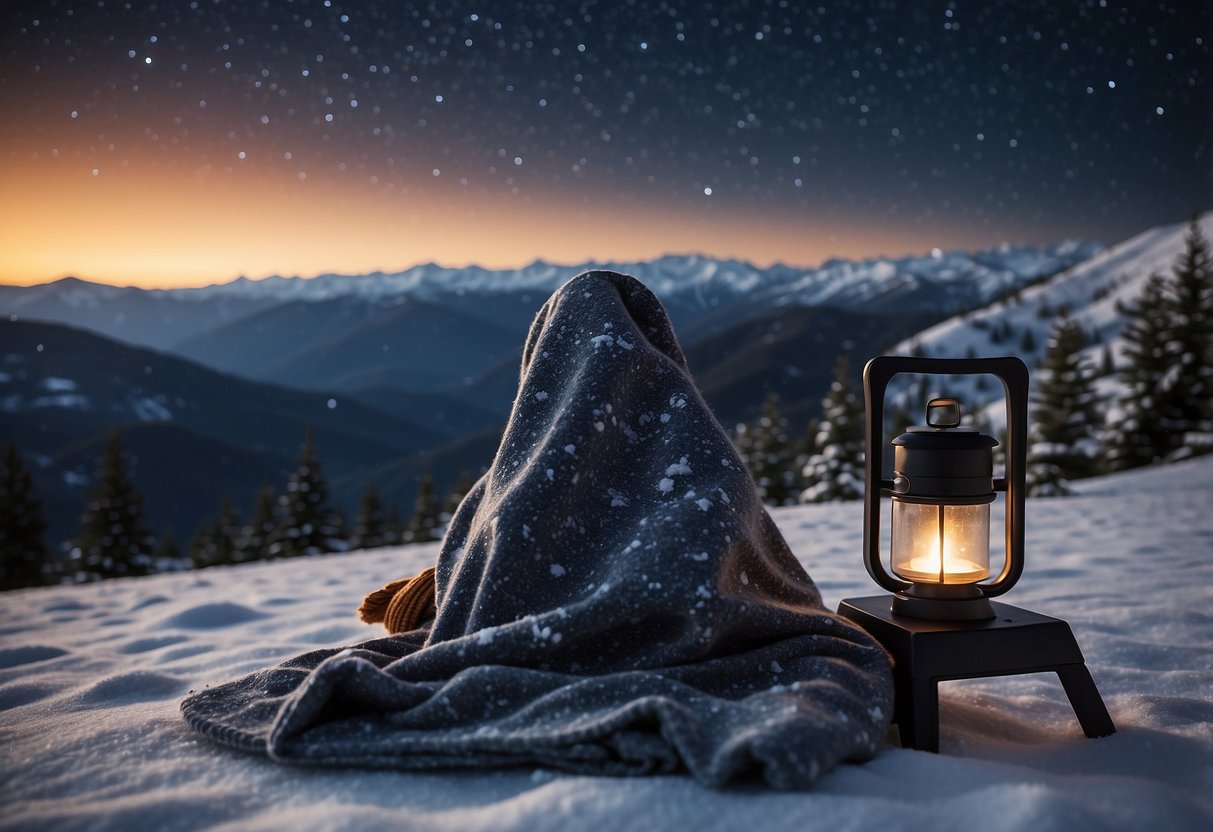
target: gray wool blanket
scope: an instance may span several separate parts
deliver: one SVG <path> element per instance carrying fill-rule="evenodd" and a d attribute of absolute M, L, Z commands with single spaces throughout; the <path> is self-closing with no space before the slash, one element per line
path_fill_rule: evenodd
<path fill-rule="evenodd" d="M 273 668 L 191 694 L 181 706 L 188 724 L 213 740 L 287 763 L 398 768 L 536 766 L 589 774 L 634 775 L 684 770 L 711 787 L 757 773 L 776 789 L 803 789 L 840 761 L 869 759 L 882 742 L 892 713 L 893 688 L 887 655 L 866 633 L 830 612 L 760 502 L 750 476 L 693 382 L 664 309 L 654 295 L 633 278 L 600 270 L 580 275 L 559 289 L 538 313 L 525 344 L 519 391 L 493 465 L 459 507 L 437 557 L 436 620 L 422 629 L 341 649 L 314 650 Z"/>

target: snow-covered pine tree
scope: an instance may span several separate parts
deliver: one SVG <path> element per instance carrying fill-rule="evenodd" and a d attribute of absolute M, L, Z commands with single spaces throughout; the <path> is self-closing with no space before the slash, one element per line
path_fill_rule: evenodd
<path fill-rule="evenodd" d="M 272 486 L 266 482 L 259 489 L 254 506 L 253 514 L 249 524 L 242 527 L 237 543 L 238 555 L 237 559 L 241 562 L 263 560 L 269 557 L 268 550 L 275 537 L 278 524 L 277 511 L 277 497 Z"/>
<path fill-rule="evenodd" d="M 799 481 L 795 494 L 798 501 L 800 492 L 803 488 L 803 471 L 808 462 L 818 451 L 816 444 L 818 425 L 815 421 L 810 420 L 804 427 L 801 438 L 796 444 L 794 448 L 795 453 L 792 462 L 793 473 Z"/>
<path fill-rule="evenodd" d="M 16 446 L 10 443 L 6 447 L 0 466 L 0 591 L 44 584 L 49 580 L 52 563 L 45 542 L 45 522 L 42 502 L 35 494 L 31 475 L 24 465 Z"/>
<path fill-rule="evenodd" d="M 350 549 L 354 550 L 378 548 L 386 545 L 384 513 L 376 484 L 372 480 L 366 487 L 358 508 L 349 542 Z"/>
<path fill-rule="evenodd" d="M 865 420 L 863 404 L 850 377 L 849 364 L 845 356 L 840 356 L 836 364 L 834 380 L 823 402 L 822 417 L 816 436 L 817 453 L 810 458 L 803 471 L 806 487 L 801 493 L 799 502 L 808 503 L 862 499 L 864 492 L 865 470 L 864 424 Z"/>
<path fill-rule="evenodd" d="M 752 425 L 747 422 L 740 422 L 735 425 L 732 440 L 734 447 L 742 461 L 750 472 L 752 478 L 754 478 L 754 472 L 750 460 L 755 438 Z"/>
<path fill-rule="evenodd" d="M 1201 234 L 1199 226 L 1193 220 L 1185 239 L 1185 247 L 1164 287 L 1164 297 L 1169 327 L 1168 352 L 1174 365 L 1165 396 L 1165 409 L 1169 426 L 1176 436 L 1178 445 L 1168 454 L 1171 459 L 1213 451 L 1213 266 L 1208 245 Z"/>
<path fill-rule="evenodd" d="M 1101 418 L 1099 400 L 1094 388 L 1095 371 L 1082 356 L 1085 337 L 1080 324 L 1064 314 L 1054 323 L 1045 349 L 1041 374 L 1037 374 L 1028 451 L 1027 488 L 1030 496 L 1058 496 L 1070 493 L 1068 481 L 1090 476 L 1096 472 L 1100 448 L 1098 435 Z"/>
<path fill-rule="evenodd" d="M 428 542 L 437 539 L 440 533 L 439 524 L 439 508 L 434 495 L 434 487 L 431 475 L 427 472 L 422 475 L 414 505 L 413 514 L 403 535 L 403 542 L 408 543 Z"/>
<path fill-rule="evenodd" d="M 82 533 L 71 549 L 72 564 L 77 580 L 91 581 L 109 578 L 148 574 L 152 568 L 155 551 L 155 539 L 144 523 L 142 500 L 127 472 L 127 464 L 119 433 L 115 431 L 109 439 L 82 517 Z"/>
<path fill-rule="evenodd" d="M 347 543 L 342 536 L 337 516 L 328 504 L 329 490 L 316 454 L 310 428 L 297 465 L 288 482 L 286 492 L 279 497 L 278 510 L 280 523 L 269 549 L 271 557 L 311 556 L 347 549 Z"/>
<path fill-rule="evenodd" d="M 755 483 L 760 498 L 768 505 L 777 506 L 794 504 L 799 486 L 795 462 L 796 450 L 791 439 L 788 421 L 779 408 L 779 396 L 773 393 L 765 399 L 759 416 L 739 428 L 737 436 L 739 452 Z"/>
<path fill-rule="evenodd" d="M 1119 408 L 1109 412 L 1108 465 L 1111 470 L 1120 470 L 1151 464 L 1164 458 L 1178 445 L 1162 417 L 1172 363 L 1168 353 L 1169 329 L 1164 279 L 1153 273 L 1147 280 L 1137 301 L 1126 310 L 1129 320 L 1122 333 L 1126 363 L 1120 373 L 1125 390 Z"/>

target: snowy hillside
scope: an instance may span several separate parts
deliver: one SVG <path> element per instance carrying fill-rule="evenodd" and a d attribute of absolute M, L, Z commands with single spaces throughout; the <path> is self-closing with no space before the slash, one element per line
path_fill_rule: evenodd
<path fill-rule="evenodd" d="M 918 349 L 932 357 L 1019 355 L 1032 369 L 1043 354 L 1052 325 L 1063 307 L 1093 340 L 1083 353 L 1090 365 L 1099 366 L 1104 345 L 1108 346 L 1118 369 L 1125 364 L 1121 334 L 1128 320 L 1121 310 L 1134 305 L 1150 273 L 1168 274 L 1183 250 L 1188 222 L 1149 230 L 1098 254 L 1090 259 L 1043 282 L 982 309 L 968 313 L 956 315 L 895 346 L 894 354 L 910 354 Z M 973 408 L 1002 394 L 1000 390 L 971 378 L 947 382 L 947 391 Z M 1108 400 L 1119 398 L 1120 391 L 1115 376 L 1098 379 L 1098 391 Z M 1213 240 L 1213 211 L 1200 216 L 1198 223 L 1205 240 Z M 997 427 L 1002 421 L 1001 407 L 993 407 L 988 414 Z"/>
<path fill-rule="evenodd" d="M 726 830 L 760 824 L 772 832 L 814 828 L 971 830 L 976 816 L 987 832 L 1074 832 L 1078 830 L 1206 830 L 1213 826 L 1213 620 L 1207 613 L 1213 581 L 1213 526 L 1207 521 L 1213 484 L 1213 456 L 1082 483 L 1076 498 L 1028 501 L 1027 570 L 1006 602 L 1069 620 L 1118 730 L 1114 736 L 1092 741 L 1082 736 L 1056 677 L 1042 674 L 945 683 L 941 688 L 941 753 L 899 749 L 891 734 L 877 758 L 862 766 L 842 765 L 806 793 L 774 793 L 757 786 L 710 792 L 686 776 L 621 779 L 572 776 L 541 770 L 418 773 L 292 768 L 216 746 L 186 729 L 177 709 L 187 691 L 252 672 L 316 647 L 354 643 L 382 632 L 358 623 L 353 611 L 364 592 L 434 561 L 434 545 L 8 593 L 0 610 L 0 829 L 359 829 L 401 827 L 434 830 Z M 861 505 L 844 503 L 775 510 L 777 522 L 833 607 L 844 597 L 879 594 L 860 563 Z"/>

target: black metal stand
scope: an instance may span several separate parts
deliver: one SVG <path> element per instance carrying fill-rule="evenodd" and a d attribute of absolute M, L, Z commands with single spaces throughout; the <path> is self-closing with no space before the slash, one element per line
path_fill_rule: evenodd
<path fill-rule="evenodd" d="M 905 617 L 891 613 L 891 595 L 846 599 L 839 605 L 838 613 L 864 628 L 888 650 L 893 657 L 896 695 L 894 721 L 898 723 L 902 746 L 934 752 L 939 751 L 938 690 L 939 681 L 1041 672 L 1056 672 L 1087 738 L 1111 735 L 1116 731 L 1067 622 L 994 601 L 995 618 L 983 621 L 946 621 Z"/>

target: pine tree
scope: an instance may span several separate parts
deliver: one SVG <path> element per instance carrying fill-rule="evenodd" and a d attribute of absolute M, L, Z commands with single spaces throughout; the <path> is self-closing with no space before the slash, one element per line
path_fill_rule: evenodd
<path fill-rule="evenodd" d="M 349 529 L 350 525 L 344 507 L 338 505 L 333 508 L 330 517 L 329 531 L 330 543 L 329 552 L 342 552 L 349 551 Z"/>
<path fill-rule="evenodd" d="M 286 557 L 309 556 L 347 549 L 347 543 L 342 536 L 337 516 L 328 503 L 328 487 L 315 452 L 311 431 L 309 430 L 295 471 L 289 479 L 286 492 L 279 497 L 279 510 L 280 524 L 269 549 L 272 557 Z"/>
<path fill-rule="evenodd" d="M 1052 327 L 1043 360 L 1043 372 L 1038 376 L 1033 398 L 1032 430 L 1029 439 L 1027 481 L 1028 495 L 1051 496 L 1069 494 L 1068 481 L 1094 475 L 1099 451 L 1098 426 L 1100 422 L 1099 401 L 1094 389 L 1094 370 L 1084 359 L 1082 353 L 1085 338 L 1080 324 L 1064 315 Z"/>
<path fill-rule="evenodd" d="M 1121 412 L 1113 415 L 1109 430 L 1109 467 L 1114 471 L 1150 464 L 1162 459 L 1176 447 L 1176 442 L 1162 416 L 1171 364 L 1167 346 L 1169 340 L 1164 281 L 1160 275 L 1151 274 L 1137 302 L 1127 310 L 1130 319 L 1122 334 L 1127 365 L 1122 370 L 1121 377 L 1125 390 L 1121 403 Z"/>
<path fill-rule="evenodd" d="M 742 461 L 753 477 L 754 472 L 750 462 L 753 452 L 755 436 L 753 425 L 747 422 L 740 422 L 735 425 L 732 440 L 734 447 Z"/>
<path fill-rule="evenodd" d="M 386 545 L 385 524 L 384 513 L 376 485 L 372 480 L 366 487 L 357 512 L 349 543 L 350 549 L 354 550 L 378 548 Z"/>
<path fill-rule="evenodd" d="M 258 492 L 251 522 L 242 528 L 237 543 L 237 559 L 241 562 L 262 560 L 269 558 L 269 548 L 275 537 L 278 526 L 278 519 L 276 514 L 277 500 L 273 487 L 267 483 L 262 485 Z"/>
<path fill-rule="evenodd" d="M 393 503 L 388 506 L 384 514 L 384 537 L 385 545 L 390 546 L 398 545 L 404 542 L 405 524 L 401 514 L 401 510 L 397 504 Z"/>
<path fill-rule="evenodd" d="M 45 542 L 45 523 L 42 501 L 36 497 L 33 488 L 32 476 L 24 466 L 16 446 L 11 443 L 6 447 L 0 469 L 0 591 L 39 585 L 47 582 L 52 564 Z"/>
<path fill-rule="evenodd" d="M 808 462 L 803 470 L 806 486 L 799 497 L 801 502 L 809 503 L 861 499 L 864 493 L 865 419 L 863 404 L 850 378 L 849 363 L 845 356 L 840 356 L 836 365 L 834 380 L 822 404 L 822 418 L 817 431 L 816 444 L 819 450 Z"/>
<path fill-rule="evenodd" d="M 439 526 L 441 530 L 441 536 L 445 536 L 446 531 L 464 497 L 469 493 L 475 484 L 468 472 L 462 471 L 459 476 L 454 487 L 447 497 L 444 505 L 439 515 Z"/>
<path fill-rule="evenodd" d="M 1175 264 L 1170 278 L 1165 285 L 1164 303 L 1168 320 L 1168 351 L 1173 367 L 1162 403 L 1168 426 L 1175 436 L 1176 444 L 1168 457 L 1175 458 L 1213 450 L 1213 266 L 1208 245 L 1201 234 L 1199 226 L 1193 220 L 1185 240 L 1185 249 Z"/>
<path fill-rule="evenodd" d="M 803 486 L 803 471 L 808 462 L 818 451 L 816 443 L 818 425 L 815 421 L 811 421 L 805 425 L 801 438 L 794 447 L 795 452 L 792 462 L 792 469 L 794 474 L 799 481 L 795 496 L 798 500 Z"/>
<path fill-rule="evenodd" d="M 72 547 L 73 567 L 79 580 L 91 580 L 147 574 L 151 571 L 155 552 L 155 539 L 144 525 L 142 499 L 128 475 L 126 461 L 119 433 L 115 431 L 108 441 L 104 455 L 82 517 L 83 531 Z"/>
<path fill-rule="evenodd" d="M 184 561 L 179 543 L 173 529 L 169 527 L 161 534 L 157 548 L 155 561 L 157 572 L 170 571 L 178 571 L 184 568 Z"/>
<path fill-rule="evenodd" d="M 228 565 L 239 562 L 243 554 L 239 546 L 243 531 L 235 511 L 229 499 L 225 496 L 222 503 L 220 514 L 217 518 L 200 529 L 191 545 L 190 558 L 194 568 L 203 568 L 211 566 Z"/>
<path fill-rule="evenodd" d="M 772 393 L 764 401 L 760 415 L 738 432 L 738 450 L 754 481 L 761 499 L 768 505 L 777 506 L 793 504 L 798 491 L 797 472 L 794 463 L 796 450 L 790 437 L 788 421 L 779 410 L 777 395 Z"/>
<path fill-rule="evenodd" d="M 412 517 L 403 535 L 403 542 L 410 543 L 426 542 L 436 539 L 435 532 L 438 526 L 439 507 L 434 496 L 434 488 L 432 479 L 428 472 L 423 474 L 419 486 Z"/>
<path fill-rule="evenodd" d="M 1020 350 L 1027 355 L 1034 353 L 1038 347 L 1036 337 L 1032 329 L 1028 326 L 1024 331 L 1021 337 L 1019 345 Z"/>
<path fill-rule="evenodd" d="M 219 550 L 223 557 L 222 562 L 226 564 L 239 563 L 244 559 L 240 544 L 243 534 L 243 528 L 237 512 L 227 495 L 223 496 L 220 513 L 216 526 L 217 538 L 220 542 Z"/>

